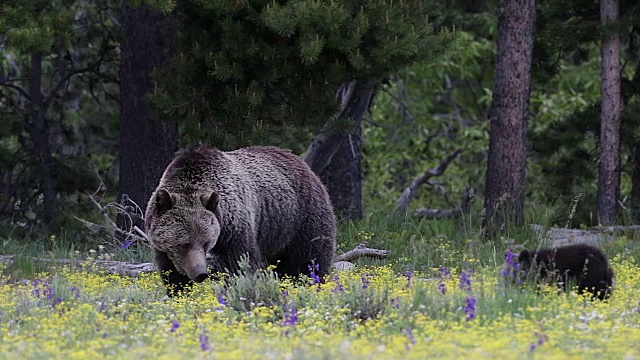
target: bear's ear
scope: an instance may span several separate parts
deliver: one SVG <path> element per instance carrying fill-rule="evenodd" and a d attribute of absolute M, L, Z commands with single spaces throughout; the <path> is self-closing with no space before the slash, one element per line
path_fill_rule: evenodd
<path fill-rule="evenodd" d="M 159 189 L 156 193 L 155 198 L 156 211 L 159 215 L 171 209 L 174 205 L 173 200 L 171 194 L 167 191 L 163 189 Z"/>
<path fill-rule="evenodd" d="M 214 213 L 217 213 L 217 211 L 219 200 L 219 194 L 214 191 L 213 191 L 208 195 L 203 195 L 201 198 L 202 203 L 206 209 Z"/>

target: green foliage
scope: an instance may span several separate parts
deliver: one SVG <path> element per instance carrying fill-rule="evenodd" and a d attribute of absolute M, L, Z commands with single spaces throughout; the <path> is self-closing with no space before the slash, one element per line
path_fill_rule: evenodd
<path fill-rule="evenodd" d="M 392 206 L 405 187 L 428 169 L 435 167 L 448 155 L 456 149 L 462 149 L 464 153 L 451 163 L 442 177 L 431 179 L 444 183 L 442 187 L 434 186 L 430 189 L 425 185 L 412 205 L 439 208 L 450 208 L 459 206 L 459 201 L 468 186 L 482 190 L 485 167 L 485 154 L 488 142 L 486 115 L 489 111 L 493 68 L 489 63 L 495 52 L 495 46 L 492 42 L 465 31 L 459 31 L 449 51 L 437 61 L 418 63 L 399 73 L 389 85 L 385 86 L 376 98 L 372 112 L 372 121 L 364 124 L 364 167 L 366 176 L 364 184 L 365 202 L 372 208 Z"/>
<path fill-rule="evenodd" d="M 584 206 L 579 207 L 572 226 L 596 226 L 595 206 L 597 190 L 599 133 L 600 129 L 600 42 L 602 31 L 597 3 L 577 0 L 569 2 L 548 2 L 541 4 L 534 62 L 535 81 L 531 97 L 531 110 L 532 116 L 529 134 L 532 152 L 527 171 L 531 200 L 540 203 L 554 201 L 568 205 L 573 197 L 579 197 Z M 640 78 L 637 74 L 637 43 L 638 29 L 634 26 L 640 18 L 640 5 L 622 2 L 620 11 L 621 20 L 613 25 L 621 34 L 623 64 L 622 75 L 622 98 L 625 108 L 621 114 L 622 174 L 621 192 L 625 198 L 632 188 L 630 177 L 634 168 L 633 157 L 639 123 L 634 111 L 640 89 L 633 85 Z"/>
<path fill-rule="evenodd" d="M 187 143 L 202 140 L 223 148 L 230 148 L 248 144 L 286 142 L 288 137 L 299 136 L 327 121 L 338 109 L 335 94 L 342 83 L 366 77 L 382 78 L 417 60 L 434 58 L 442 53 L 453 37 L 451 33 L 434 34 L 427 20 L 426 6 L 420 1 L 377 2 L 300 0 L 294 1 L 235 1 L 193 0 L 182 2 L 181 52 L 172 68 L 159 71 L 155 76 L 160 87 L 151 100 L 155 108 L 169 116 L 180 118 L 182 140 Z"/>
<path fill-rule="evenodd" d="M 238 311 L 250 311 L 256 307 L 282 305 L 282 296 L 280 288 L 280 283 L 275 273 L 270 269 L 253 271 L 249 269 L 249 264 L 247 256 L 243 256 L 239 262 L 240 273 L 235 274 L 231 274 L 227 280 L 228 288 L 227 298 L 229 306 Z"/>
<path fill-rule="evenodd" d="M 30 1 L 10 0 L 2 3 L 0 11 L 3 15 L 0 19 L 0 28 L 4 35 L 5 47 L 24 53 L 41 52 L 48 52 L 54 44 L 61 45 L 68 44 L 73 31 L 71 26 L 74 14 L 75 0 L 38 0 Z"/>
<path fill-rule="evenodd" d="M 116 3 L 110 0 L 89 1 L 69 0 L 41 1 L 11 1 L 0 4 L 0 31 L 3 35 L 0 50 L 0 116 L 3 120 L 0 128 L 0 217 L 5 223 L 40 224 L 42 209 L 42 182 L 44 177 L 51 176 L 55 178 L 61 211 L 60 227 L 68 230 L 80 224 L 71 216 L 95 211 L 94 205 L 80 194 L 95 193 L 100 184 L 99 175 L 109 190 L 115 190 L 113 173 L 114 147 L 117 136 L 118 87 L 117 82 L 117 22 L 114 10 Z M 34 128 L 46 135 L 50 148 L 42 151 L 42 140 L 33 139 Z M 43 159 L 51 155 L 52 175 L 42 173 Z M 42 68 L 42 80 L 32 76 L 32 67 Z M 35 108 L 45 110 L 42 120 L 36 119 Z M 34 90 L 43 95 L 40 102 L 34 94 Z"/>

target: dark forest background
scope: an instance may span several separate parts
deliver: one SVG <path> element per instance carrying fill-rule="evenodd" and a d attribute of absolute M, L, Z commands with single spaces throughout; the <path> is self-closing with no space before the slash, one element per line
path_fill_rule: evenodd
<path fill-rule="evenodd" d="M 142 210 L 176 149 L 201 142 L 225 149 L 264 144 L 286 147 L 301 155 L 327 185 L 340 219 L 358 221 L 372 212 L 400 216 L 428 216 L 417 208 L 454 209 L 452 217 L 467 212 L 482 214 L 484 232 L 501 231 L 506 223 L 523 224 L 529 214 L 548 212 L 551 225 L 574 227 L 638 223 L 640 201 L 640 58 L 640 5 L 633 1 L 595 1 L 573 0 L 559 2 L 458 0 L 443 4 L 433 1 L 281 1 L 156 0 L 142 1 L 87 0 L 7 0 L 0 4 L 0 232 L 7 234 L 87 234 L 84 220 L 102 225 L 106 219 L 95 204 L 120 204 L 118 223 L 127 230 L 141 221 Z M 443 164 L 439 177 L 424 173 Z"/>

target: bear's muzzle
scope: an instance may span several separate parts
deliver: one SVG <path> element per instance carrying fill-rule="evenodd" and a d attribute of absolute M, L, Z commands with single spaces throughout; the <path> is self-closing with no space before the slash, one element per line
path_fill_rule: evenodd
<path fill-rule="evenodd" d="M 206 262 L 206 256 L 204 250 L 200 249 L 190 249 L 187 254 L 184 265 L 185 263 L 184 269 L 187 275 L 192 281 L 200 283 L 207 279 L 209 275 Z"/>

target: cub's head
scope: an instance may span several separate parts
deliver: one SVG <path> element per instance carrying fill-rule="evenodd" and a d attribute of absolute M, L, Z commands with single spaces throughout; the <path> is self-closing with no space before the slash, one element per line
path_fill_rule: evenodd
<path fill-rule="evenodd" d="M 178 271 L 196 282 L 203 282 L 208 276 L 206 255 L 215 245 L 220 234 L 220 213 L 218 208 L 219 196 L 214 192 L 202 195 L 190 195 L 171 193 L 165 189 L 159 188 L 152 197 L 147 208 L 145 222 L 148 236 L 152 247 L 159 251 L 166 253 Z"/>
<path fill-rule="evenodd" d="M 530 251 L 526 249 L 523 249 L 520 253 L 518 257 L 517 261 L 520 265 L 520 269 L 526 270 L 528 271 L 531 267 L 532 255 Z"/>

